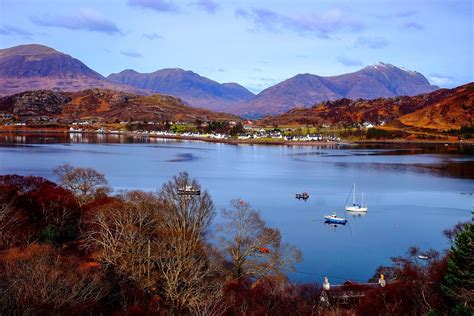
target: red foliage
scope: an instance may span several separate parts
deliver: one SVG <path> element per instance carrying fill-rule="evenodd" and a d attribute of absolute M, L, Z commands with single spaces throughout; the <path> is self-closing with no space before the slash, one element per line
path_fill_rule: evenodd
<path fill-rule="evenodd" d="M 395 272 L 395 280 L 384 288 L 377 288 L 368 292 L 357 308 L 358 314 L 365 315 L 377 315 L 389 313 L 395 315 L 401 315 L 426 314 L 433 310 L 440 312 L 445 311 L 447 307 L 446 302 L 440 288 L 443 277 L 446 272 L 447 260 L 445 257 L 433 260 L 423 265 L 408 259 L 400 258 L 395 258 L 392 260 L 396 263 Z"/>
<path fill-rule="evenodd" d="M 228 283 L 225 289 L 225 296 L 229 307 L 226 314 L 231 315 L 244 315 L 248 314 L 255 315 L 292 315 L 296 314 L 305 315 L 315 314 L 318 306 L 321 287 L 315 284 L 308 284 L 292 285 L 279 278 L 267 277 L 253 282 L 249 279 L 239 281 L 235 280 Z"/>
<path fill-rule="evenodd" d="M 78 225 L 81 214 L 81 210 L 73 194 L 69 191 L 61 187 L 50 181 L 40 177 L 24 177 L 16 175 L 5 175 L 0 177 L 0 182 L 3 192 L 8 192 L 9 197 L 13 203 L 16 213 L 22 220 L 14 239 L 18 241 L 17 245 L 21 244 L 22 239 L 24 243 L 24 238 L 19 238 L 19 232 L 23 235 L 40 237 L 40 232 L 48 227 L 53 227 L 58 233 L 60 238 L 65 239 L 72 238 L 74 234 L 78 231 Z"/>

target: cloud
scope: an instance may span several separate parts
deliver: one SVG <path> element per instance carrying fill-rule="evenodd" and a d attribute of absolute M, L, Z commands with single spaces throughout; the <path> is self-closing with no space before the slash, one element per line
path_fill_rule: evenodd
<path fill-rule="evenodd" d="M 403 11 L 398 11 L 390 13 L 378 15 L 376 15 L 377 18 L 382 19 L 395 19 L 402 18 L 411 17 L 418 14 L 418 11 L 414 10 L 405 10 Z"/>
<path fill-rule="evenodd" d="M 375 37 L 365 37 L 361 36 L 355 41 L 354 46 L 354 47 L 358 48 L 359 47 L 367 47 L 373 49 L 380 49 L 384 48 L 390 44 L 390 42 L 384 38 L 379 36 Z"/>
<path fill-rule="evenodd" d="M 132 50 L 121 50 L 120 53 L 125 56 L 135 58 L 141 58 L 144 56 L 140 53 Z"/>
<path fill-rule="evenodd" d="M 454 78 L 450 76 L 443 75 L 437 74 L 430 74 L 428 79 L 432 84 L 440 86 L 449 86 L 453 84 L 454 82 Z"/>
<path fill-rule="evenodd" d="M 218 72 L 226 72 L 226 70 L 222 68 L 218 68 Z"/>
<path fill-rule="evenodd" d="M 342 56 L 338 56 L 336 59 L 339 63 L 345 66 L 360 66 L 363 64 L 361 60 L 350 58 Z"/>
<path fill-rule="evenodd" d="M 210 14 L 215 14 L 216 12 L 220 7 L 218 3 L 213 0 L 200 0 L 193 3 L 192 4 L 205 11 Z"/>
<path fill-rule="evenodd" d="M 1 27 L 0 28 L 0 34 L 3 35 L 18 35 L 28 37 L 32 36 L 33 34 L 30 32 L 21 28 L 9 25 L 5 25 Z"/>
<path fill-rule="evenodd" d="M 47 16 L 39 17 L 35 16 L 31 17 L 31 21 L 36 24 L 43 26 L 64 28 L 74 30 L 83 30 L 106 33 L 109 34 L 123 34 L 114 22 L 108 20 L 95 10 L 87 9 L 80 9 L 77 15 L 67 16 Z"/>
<path fill-rule="evenodd" d="M 128 0 L 127 4 L 130 6 L 133 6 L 145 8 L 164 13 L 177 13 L 181 11 L 181 10 L 177 5 L 170 1 L 164 0 Z"/>
<path fill-rule="evenodd" d="M 422 26 L 421 24 L 414 22 L 408 22 L 402 25 L 403 30 L 404 29 L 410 29 L 419 31 L 424 30 L 423 24 Z"/>
<path fill-rule="evenodd" d="M 143 33 L 142 36 L 150 40 L 162 39 L 163 37 L 160 35 L 156 33 Z"/>
<path fill-rule="evenodd" d="M 321 38 L 328 38 L 331 33 L 342 31 L 357 32 L 364 28 L 364 25 L 360 22 L 344 15 L 340 9 L 332 9 L 327 11 L 322 14 L 315 14 L 317 13 L 307 14 L 291 15 L 281 14 L 268 9 L 256 9 L 254 8 L 250 10 L 240 9 L 235 10 L 235 16 L 246 19 L 252 22 L 258 28 L 271 32 L 279 32 L 283 30 L 290 30 L 302 36 L 315 36 Z"/>

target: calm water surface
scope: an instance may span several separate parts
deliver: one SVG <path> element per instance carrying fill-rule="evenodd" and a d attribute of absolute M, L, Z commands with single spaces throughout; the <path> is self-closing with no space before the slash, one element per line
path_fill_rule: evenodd
<path fill-rule="evenodd" d="M 268 224 L 281 230 L 284 240 L 299 247 L 304 252 L 304 261 L 298 265 L 298 271 L 315 274 L 292 273 L 290 278 L 300 281 L 322 281 L 322 275 L 328 275 L 334 284 L 344 279 L 367 280 L 380 264 L 388 264 L 391 256 L 403 255 L 409 246 L 416 245 L 422 248 L 445 249 L 448 245 L 441 232 L 460 221 L 468 221 L 474 204 L 474 155 L 470 150 L 447 147 L 320 147 L 231 145 L 200 142 L 132 138 L 115 136 L 17 136 L 0 135 L 0 173 L 42 176 L 54 180 L 51 169 L 60 164 L 69 163 L 75 166 L 92 167 L 104 173 L 115 190 L 126 189 L 156 190 L 166 181 L 181 171 L 187 171 L 201 183 L 211 194 L 218 210 L 228 205 L 228 201 L 234 198 L 245 199 L 258 209 Z M 370 211 L 364 216 L 353 216 L 344 212 L 345 201 L 355 180 L 359 192 L 363 191 Z M 348 225 L 334 228 L 323 223 L 322 217 L 334 209 L 349 219 Z M 306 202 L 294 199 L 294 192 L 307 191 L 311 198 Z"/>

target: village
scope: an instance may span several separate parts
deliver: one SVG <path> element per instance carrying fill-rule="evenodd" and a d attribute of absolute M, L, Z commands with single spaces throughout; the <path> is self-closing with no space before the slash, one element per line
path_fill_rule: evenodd
<path fill-rule="evenodd" d="M 76 124 L 76 125 L 70 127 L 68 132 L 73 134 L 80 133 L 111 134 L 120 134 L 150 137 L 184 138 L 195 139 L 228 140 L 239 140 L 243 141 L 248 140 L 268 140 L 302 142 L 340 142 L 341 138 L 334 135 L 327 135 L 310 133 L 303 135 L 293 135 L 293 130 L 288 128 L 283 131 L 276 129 L 255 128 L 247 129 L 243 132 L 234 134 L 222 132 L 205 132 L 195 131 L 151 130 L 142 129 L 136 130 L 125 130 L 109 129 L 105 127 L 100 127 L 95 129 L 91 129 L 87 127 L 81 127 Z"/>

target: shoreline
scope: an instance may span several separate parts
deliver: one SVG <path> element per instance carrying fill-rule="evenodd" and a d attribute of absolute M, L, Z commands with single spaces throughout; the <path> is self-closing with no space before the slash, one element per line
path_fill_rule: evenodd
<path fill-rule="evenodd" d="M 25 134 L 29 133 L 34 134 L 77 135 L 112 135 L 134 137 L 181 140 L 200 141 L 214 143 L 218 143 L 234 145 L 263 145 L 298 146 L 344 146 L 396 144 L 417 145 L 457 145 L 474 146 L 474 140 L 455 141 L 449 140 L 430 140 L 412 139 L 408 140 L 402 139 L 370 140 L 342 140 L 338 142 L 312 141 L 288 141 L 276 139 L 274 141 L 266 140 L 261 141 L 252 139 L 241 140 L 235 139 L 219 139 L 195 137 L 190 136 L 156 135 L 142 135 L 131 132 L 114 133 L 106 132 L 102 133 L 91 131 L 84 131 L 80 133 L 71 132 L 66 129 L 44 128 L 46 129 L 31 129 L 27 128 L 19 129 L 10 129 L 0 128 L 0 134 Z"/>

